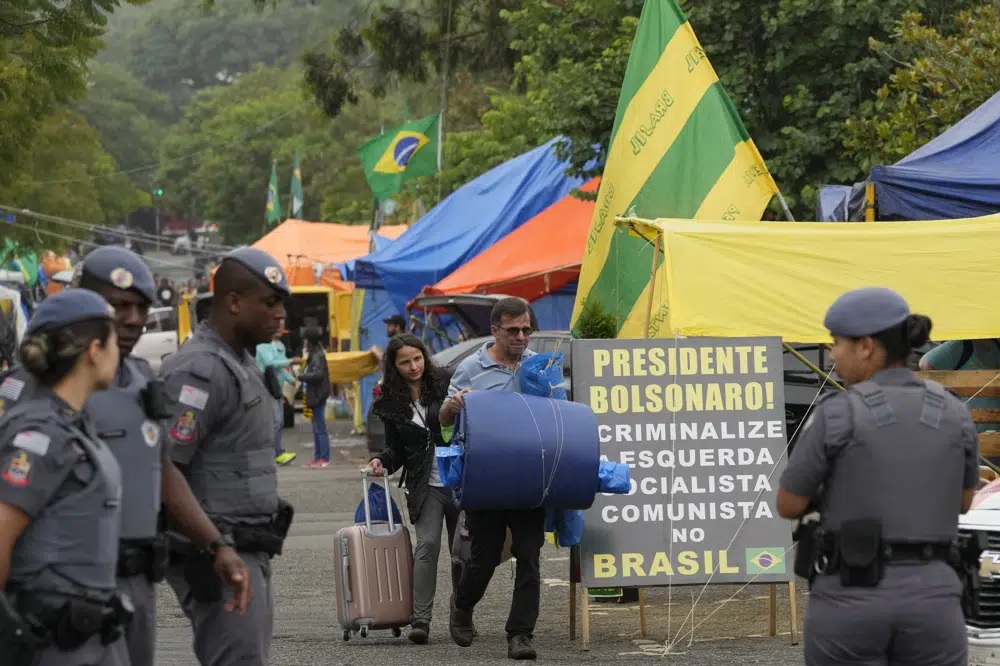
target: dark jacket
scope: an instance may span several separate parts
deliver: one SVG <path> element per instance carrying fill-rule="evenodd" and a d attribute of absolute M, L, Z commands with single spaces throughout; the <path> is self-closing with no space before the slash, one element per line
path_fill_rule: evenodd
<path fill-rule="evenodd" d="M 435 446 L 447 446 L 442 439 L 438 414 L 443 398 L 433 400 L 426 408 L 427 429 L 413 421 L 413 408 L 409 405 L 399 405 L 381 398 L 373 404 L 373 412 L 385 425 L 386 449 L 373 457 L 380 459 L 387 472 L 391 474 L 402 468 L 403 472 L 399 483 L 407 488 L 407 504 L 412 521 L 416 521 L 428 493 L 431 465 L 436 465 Z"/>
<path fill-rule="evenodd" d="M 317 345 L 309 351 L 305 370 L 300 374 L 299 378 L 305 385 L 306 390 L 305 401 L 307 407 L 314 410 L 324 406 L 331 393 L 329 374 L 325 351 L 322 347 Z"/>

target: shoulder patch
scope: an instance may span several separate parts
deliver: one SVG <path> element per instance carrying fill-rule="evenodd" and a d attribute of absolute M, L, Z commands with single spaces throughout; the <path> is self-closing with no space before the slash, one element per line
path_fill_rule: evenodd
<path fill-rule="evenodd" d="M 178 402 L 182 404 L 199 410 L 203 410 L 207 404 L 209 393 L 206 391 L 189 384 L 183 384 L 178 397 Z"/>
<path fill-rule="evenodd" d="M 13 486 L 22 487 L 28 485 L 32 463 L 27 453 L 22 451 L 11 460 L 0 476 L 7 483 Z"/>
<path fill-rule="evenodd" d="M 6 377 L 0 385 L 0 398 L 5 398 L 14 401 L 18 400 L 25 386 L 25 382 L 13 377 Z"/>
<path fill-rule="evenodd" d="M 141 432 L 143 439 L 147 446 L 154 447 L 158 443 L 160 436 L 160 427 L 154 422 L 146 419 L 141 426 Z"/>
<path fill-rule="evenodd" d="M 19 432 L 13 439 L 13 446 L 40 456 L 46 456 L 51 441 L 51 437 L 41 432 L 31 430 Z"/>
<path fill-rule="evenodd" d="M 196 423 L 194 411 L 187 411 L 182 414 L 173 425 L 170 432 L 172 438 L 177 441 L 183 443 L 188 443 L 194 440 L 196 431 Z"/>

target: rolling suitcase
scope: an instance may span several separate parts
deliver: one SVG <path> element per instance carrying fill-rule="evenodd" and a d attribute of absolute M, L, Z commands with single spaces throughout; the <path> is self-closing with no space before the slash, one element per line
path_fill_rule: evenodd
<path fill-rule="evenodd" d="M 354 631 L 365 639 L 371 630 L 390 629 L 395 637 L 401 636 L 401 628 L 409 624 L 412 610 L 412 577 L 413 559 L 410 535 L 406 527 L 394 522 L 387 475 L 383 476 L 387 507 L 388 523 L 372 522 L 368 496 L 369 477 L 366 469 L 361 471 L 364 496 L 365 523 L 343 528 L 335 534 L 335 557 L 336 561 L 335 582 L 338 619 L 343 630 L 343 640 L 348 641 Z"/>

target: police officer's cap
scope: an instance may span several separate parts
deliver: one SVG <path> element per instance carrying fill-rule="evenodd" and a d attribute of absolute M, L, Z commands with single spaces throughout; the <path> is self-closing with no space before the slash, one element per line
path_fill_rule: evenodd
<path fill-rule="evenodd" d="M 93 250 L 84 257 L 82 264 L 82 272 L 96 280 L 124 290 L 134 290 L 150 303 L 154 302 L 156 287 L 152 274 L 145 262 L 135 253 L 123 247 L 117 246 L 102 246 Z"/>
<path fill-rule="evenodd" d="M 909 305 L 901 295 L 891 289 L 880 287 L 868 287 L 847 292 L 838 297 L 828 310 L 824 319 L 824 326 L 834 335 L 858 338 L 873 335 L 899 325 L 906 321 L 910 313 Z"/>
<path fill-rule="evenodd" d="M 259 249 L 250 247 L 243 247 L 231 251 L 224 256 L 222 260 L 232 260 L 242 265 L 257 277 L 284 296 L 290 296 L 290 287 L 286 276 L 277 260 L 269 254 Z"/>
<path fill-rule="evenodd" d="M 80 289 L 71 289 L 62 291 L 48 297 L 37 306 L 26 328 L 27 335 L 60 329 L 83 320 L 101 319 L 113 320 L 114 310 L 103 297 L 94 292 Z"/>

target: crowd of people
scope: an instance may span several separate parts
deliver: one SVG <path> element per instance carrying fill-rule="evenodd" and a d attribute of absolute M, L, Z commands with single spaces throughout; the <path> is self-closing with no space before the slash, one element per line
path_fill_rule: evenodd
<path fill-rule="evenodd" d="M 321 331 L 304 331 L 306 358 L 288 358 L 280 340 L 286 321 L 287 278 L 275 258 L 249 247 L 226 254 L 215 275 L 211 314 L 156 374 L 132 353 L 161 285 L 138 256 L 121 247 L 104 247 L 84 257 L 78 286 L 53 295 L 34 309 L 14 367 L 0 375 L 0 650 L 9 666 L 53 666 L 71 663 L 107 666 L 153 666 L 156 648 L 156 582 L 167 581 L 192 628 L 194 653 L 201 665 L 269 664 L 275 609 L 270 569 L 290 529 L 295 509 L 279 496 L 276 463 L 291 462 L 280 441 L 279 408 L 285 388 L 301 380 L 313 415 L 315 447 L 311 468 L 330 464 L 324 405 L 330 391 Z M 966 405 L 934 382 L 919 380 L 906 366 L 912 351 L 927 343 L 933 325 L 890 289 L 870 288 L 846 293 L 830 307 L 824 323 L 832 337 L 832 360 L 848 390 L 823 397 L 807 420 L 783 474 L 776 500 L 779 515 L 798 520 L 818 510 L 822 517 L 813 530 L 799 530 L 796 572 L 809 579 L 811 589 L 805 636 L 805 661 L 811 665 L 862 663 L 966 664 L 962 598 L 970 582 L 955 559 L 958 513 L 969 510 L 979 480 L 977 431 Z M 531 355 L 532 315 L 526 301 L 506 297 L 490 313 L 492 339 L 463 361 L 450 379 L 434 365 L 424 343 L 393 322 L 374 414 L 386 424 L 386 448 L 368 461 L 371 475 L 401 471 L 416 539 L 409 640 L 420 645 L 429 641 L 442 538 L 453 542 L 462 518 L 435 462 L 435 448 L 449 443 L 468 391 L 520 391 L 519 366 Z M 498 566 L 508 531 L 517 572 L 505 631 L 509 659 L 535 660 L 534 634 L 541 599 L 540 552 L 544 542 L 544 509 L 465 511 L 472 550 L 466 559 L 451 562 L 448 629 L 454 644 L 469 648 L 479 635 L 473 617 Z"/>

